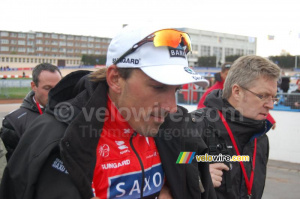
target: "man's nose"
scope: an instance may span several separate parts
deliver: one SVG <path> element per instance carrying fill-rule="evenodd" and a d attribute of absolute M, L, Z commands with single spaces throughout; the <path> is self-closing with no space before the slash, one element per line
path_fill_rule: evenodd
<path fill-rule="evenodd" d="M 175 113 L 177 112 L 177 108 L 176 97 L 174 91 L 172 92 L 168 92 L 166 96 L 165 95 L 162 104 L 161 102 L 161 107 L 165 110 L 170 113 Z"/>

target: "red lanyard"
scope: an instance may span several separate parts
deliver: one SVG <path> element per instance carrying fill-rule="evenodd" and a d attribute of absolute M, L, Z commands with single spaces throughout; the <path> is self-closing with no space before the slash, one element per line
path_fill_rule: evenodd
<path fill-rule="evenodd" d="M 38 110 L 41 116 L 43 113 L 38 102 L 36 100 L 36 103 Z"/>
<path fill-rule="evenodd" d="M 255 166 L 256 152 L 256 147 L 257 141 L 256 137 L 254 143 L 253 160 L 252 164 L 253 163 L 251 172 L 250 181 L 249 180 L 246 172 L 245 167 L 242 161 L 239 162 L 244 176 L 247 189 L 249 198 L 251 195 L 251 193 L 253 185 L 254 173 Z M 234 147 L 236 151 L 237 155 L 240 155 L 237 145 L 231 130 L 227 122 L 222 114 L 222 113 L 220 110 L 218 111 L 221 119 L 226 129 L 227 130 Z"/>

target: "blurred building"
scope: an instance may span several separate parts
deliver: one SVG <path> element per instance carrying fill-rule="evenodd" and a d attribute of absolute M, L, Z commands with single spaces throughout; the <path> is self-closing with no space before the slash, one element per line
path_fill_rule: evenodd
<path fill-rule="evenodd" d="M 40 32 L 17 32 L 0 30 L 0 66 L 9 66 L 10 68 L 21 67 L 33 67 L 39 63 L 47 62 L 59 66 L 77 66 L 81 65 L 81 57 L 83 54 L 92 55 L 106 55 L 107 49 L 112 38 L 105 38 L 92 36 L 74 35 L 56 33 Z M 198 57 L 203 56 L 216 56 L 216 63 L 225 63 L 225 57 L 231 55 L 241 55 L 256 54 L 256 45 L 257 41 L 255 37 L 252 37 L 237 35 L 186 28 L 182 28 L 181 30 L 187 32 L 191 36 L 193 52 L 188 55 L 189 62 L 191 66 L 198 66 Z"/>
<path fill-rule="evenodd" d="M 19 67 L 33 67 L 39 63 L 47 62 L 59 66 L 79 66 L 81 63 L 81 55 L 85 54 L 90 55 L 106 55 L 106 52 L 111 39 L 91 36 L 76 35 L 42 32 L 17 32 L 0 30 L 0 65 L 5 66 L 9 66 L 10 68 Z"/>
<path fill-rule="evenodd" d="M 183 28 L 179 30 L 189 33 L 192 41 L 192 50 L 193 48 L 192 54 L 189 54 L 189 61 L 191 66 L 198 66 L 197 61 L 198 63 L 198 57 L 205 56 L 216 56 L 216 63 L 220 62 L 221 63 L 225 63 L 225 57 L 231 55 L 243 55 L 256 54 L 256 50 L 257 40 L 255 37 L 244 36 L 224 33 L 208 31 L 195 29 Z"/>

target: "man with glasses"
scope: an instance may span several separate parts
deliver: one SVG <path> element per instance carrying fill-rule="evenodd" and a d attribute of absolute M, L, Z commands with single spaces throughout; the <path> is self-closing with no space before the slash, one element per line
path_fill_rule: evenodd
<path fill-rule="evenodd" d="M 205 122 L 198 122 L 201 124 L 199 129 L 204 129 L 203 138 L 209 149 L 209 155 L 228 155 L 232 157 L 234 155 L 248 155 L 251 161 L 235 162 L 226 160 L 216 161 L 212 161 L 210 165 L 210 172 L 217 195 L 218 199 L 239 198 L 254 198 L 258 199 L 262 198 L 266 177 L 266 172 L 269 150 L 268 138 L 266 134 L 272 125 L 267 119 L 269 112 L 278 100 L 275 96 L 277 91 L 277 81 L 280 75 L 280 69 L 277 65 L 266 59 L 258 56 L 251 55 L 241 57 L 234 62 L 225 81 L 223 90 L 214 90 L 207 96 L 204 104 L 206 108 L 200 109 L 192 114 L 203 116 Z"/>
<path fill-rule="evenodd" d="M 8 199 L 13 198 L 57 198 L 88 199 L 93 197 L 106 198 L 216 198 L 207 164 L 198 169 L 198 164 L 191 164 L 181 165 L 175 163 L 180 151 L 184 149 L 185 137 L 181 136 L 181 131 L 177 131 L 177 137 L 171 137 L 173 129 L 177 122 L 170 117 L 175 114 L 187 115 L 187 110 L 176 106 L 175 93 L 183 84 L 197 82 L 207 87 L 208 82 L 188 67 L 187 54 L 191 49 L 191 43 L 188 34 L 174 29 L 156 28 L 147 24 L 147 27 L 126 27 L 112 39 L 107 52 L 107 67 L 91 73 L 87 71 L 77 71 L 66 76 L 49 94 L 49 105 L 45 113 L 39 119 L 34 122 L 21 141 L 5 172 L 0 192 L 0 197 Z M 196 138 L 189 141 L 200 154 L 205 152 L 206 146 L 201 139 Z M 170 126 L 159 132 L 168 132 L 169 140 L 164 140 L 161 136 L 157 136 L 160 127 L 167 120 L 171 120 Z"/>

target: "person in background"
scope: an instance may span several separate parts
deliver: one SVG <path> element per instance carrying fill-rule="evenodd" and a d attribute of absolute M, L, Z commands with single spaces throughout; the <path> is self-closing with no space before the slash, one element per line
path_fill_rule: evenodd
<path fill-rule="evenodd" d="M 198 92 L 194 90 L 196 90 L 197 89 L 195 85 L 192 83 L 188 83 L 190 84 L 184 84 L 182 87 L 183 90 L 184 90 L 186 91 L 182 91 L 180 92 L 182 93 L 184 98 L 184 102 L 189 102 L 196 103 L 198 99 Z"/>
<path fill-rule="evenodd" d="M 31 124 L 34 119 L 43 113 L 43 112 L 48 100 L 48 94 L 51 89 L 61 80 L 62 76 L 60 70 L 55 66 L 51 64 L 46 63 L 42 63 L 33 68 L 32 75 L 31 90 L 24 99 L 19 109 L 12 112 L 5 116 L 2 122 L 2 127 L 0 130 L 0 136 L 4 143 L 7 150 L 6 158 L 8 162 L 13 153 L 21 137 L 25 131 Z"/>
<path fill-rule="evenodd" d="M 175 93 L 185 83 L 202 82 L 203 86 L 207 86 L 208 82 L 188 67 L 187 54 L 191 49 L 191 43 L 188 34 L 175 29 L 157 28 L 146 23 L 144 26 L 126 26 L 113 38 L 108 48 L 106 67 L 91 73 L 87 71 L 76 71 L 63 78 L 49 94 L 49 101 L 45 114 L 37 118 L 22 138 L 4 173 L 0 193 L 0 197 L 8 199 L 21 197 L 25 199 L 41 198 L 45 199 L 56 198 L 89 199 L 93 197 L 104 198 L 172 198 L 176 199 L 191 198 L 212 199 L 216 198 L 208 168 L 208 164 L 199 165 L 194 160 L 192 164 L 176 164 L 176 160 L 181 149 L 185 149 L 184 140 L 189 139 L 189 147 L 194 147 L 201 155 L 207 148 L 201 137 L 197 138 L 179 136 L 184 129 L 180 128 L 176 129 L 177 123 L 173 118 L 178 114 L 187 114 L 187 109 L 177 106 Z M 166 120 L 170 121 L 169 125 L 160 130 Z M 162 139 L 166 133 L 171 137 L 167 140 Z M 168 133 L 177 131 L 176 137 Z M 184 125 L 186 129 L 192 125 Z M 163 134 L 158 135 L 159 131 Z"/>
<path fill-rule="evenodd" d="M 288 106 L 289 106 L 293 109 L 300 109 L 300 80 L 299 78 L 296 82 L 296 83 L 298 87 L 296 90 L 291 92 L 288 96 L 286 102 L 285 100 L 285 105 Z"/>
<path fill-rule="evenodd" d="M 269 150 L 269 142 L 266 134 L 272 125 L 267 119 L 268 112 L 274 107 L 274 103 L 278 100 L 275 96 L 277 92 L 277 84 L 280 74 L 280 68 L 272 62 L 264 58 L 253 55 L 239 57 L 232 65 L 224 84 L 223 90 L 213 90 L 206 98 L 204 104 L 207 107 L 195 111 L 194 114 L 202 114 L 204 121 L 200 121 L 201 125 L 198 130 L 205 129 L 203 138 L 208 147 L 210 155 L 228 155 L 231 157 L 234 155 L 248 155 L 249 161 L 237 162 L 220 160 L 221 162 L 212 162 L 210 165 L 210 172 L 217 195 L 218 199 L 240 198 L 243 199 L 261 199 L 264 191 Z"/>
<path fill-rule="evenodd" d="M 207 90 L 203 95 L 200 100 L 198 104 L 197 109 L 199 109 L 205 107 L 204 102 L 206 98 L 207 95 L 214 90 L 219 89 L 223 90 L 225 80 L 226 80 L 227 75 L 232 64 L 232 62 L 227 62 L 223 64 L 221 68 L 221 72 L 220 73 L 216 73 L 215 76 L 216 83 L 208 89 Z M 273 123 L 272 129 L 274 130 L 276 127 L 276 123 L 275 119 L 270 115 L 272 114 L 268 114 L 267 119 L 272 125 Z"/>
<path fill-rule="evenodd" d="M 232 63 L 230 62 L 225 62 L 221 67 L 221 72 L 215 74 L 215 84 L 213 85 L 209 88 L 206 91 L 202 96 L 199 102 L 197 107 L 198 109 L 201 108 L 205 107 L 204 104 L 205 99 L 208 94 L 212 91 L 216 89 L 223 89 L 224 82 L 227 76 L 227 75 Z"/>

